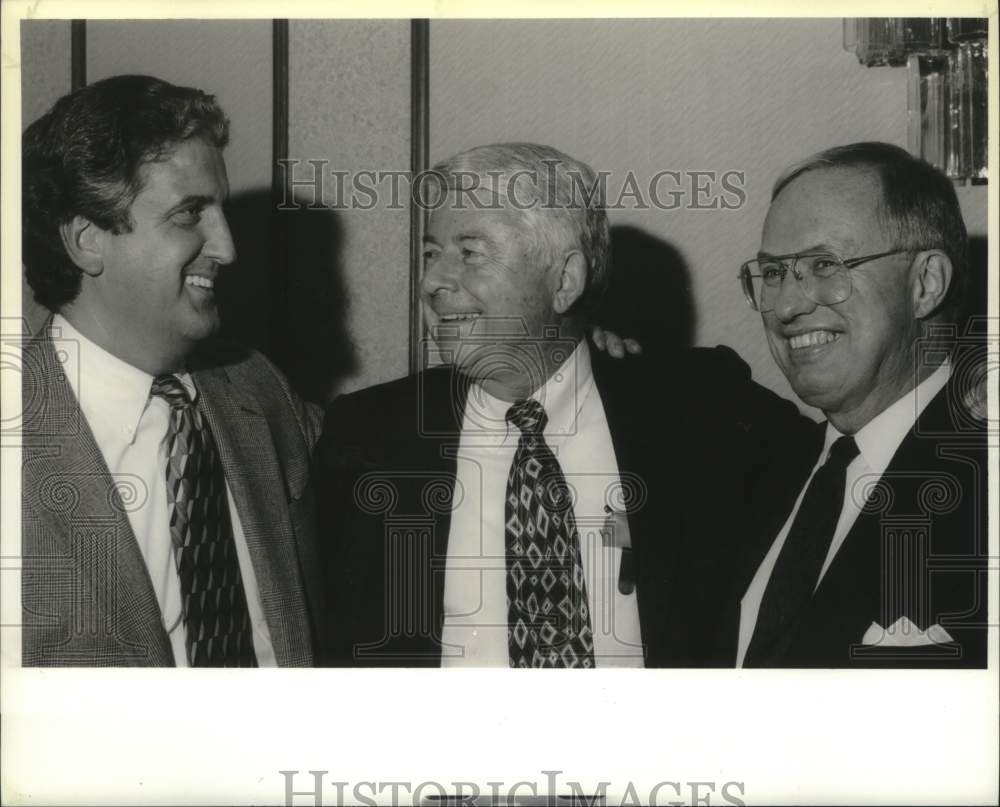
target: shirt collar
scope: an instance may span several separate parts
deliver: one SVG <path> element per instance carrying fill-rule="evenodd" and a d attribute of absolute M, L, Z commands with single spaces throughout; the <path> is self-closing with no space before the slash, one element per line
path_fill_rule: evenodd
<path fill-rule="evenodd" d="M 927 405 L 945 386 L 951 374 L 950 362 L 945 361 L 918 385 L 872 419 L 854 435 L 860 454 L 871 471 L 877 474 L 883 474 L 897 450 Z M 825 459 L 833 442 L 843 434 L 828 422 L 823 453 L 821 459 Z"/>
<path fill-rule="evenodd" d="M 544 433 L 547 437 L 574 435 L 577 431 L 577 417 L 594 384 L 589 348 L 585 339 L 581 339 L 567 359 L 557 368 L 542 386 L 534 391 L 530 397 L 544 405 L 548 420 Z M 499 432 L 504 442 L 512 436 L 516 439 L 520 436 L 516 429 L 509 430 L 506 421 L 506 414 L 512 403 L 498 398 L 485 391 L 479 384 L 473 384 L 469 394 L 470 401 L 467 405 L 467 420 L 470 405 L 474 407 L 477 413 L 476 419 L 484 424 L 493 424 L 494 433 Z"/>
<path fill-rule="evenodd" d="M 100 446 L 133 442 L 142 416 L 149 402 L 153 376 L 113 355 L 82 334 L 60 314 L 55 314 L 51 324 L 52 338 L 74 345 L 75 350 L 67 350 L 64 364 L 65 374 L 80 405 L 81 411 Z M 185 372 L 176 374 L 193 401 L 197 400 L 197 390 L 189 373 Z"/>

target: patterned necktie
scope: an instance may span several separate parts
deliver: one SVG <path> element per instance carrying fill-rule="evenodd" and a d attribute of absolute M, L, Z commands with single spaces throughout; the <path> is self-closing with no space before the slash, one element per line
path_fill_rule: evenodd
<path fill-rule="evenodd" d="M 593 640 L 578 532 L 575 525 L 571 499 L 561 467 L 542 436 L 548 417 L 540 403 L 527 399 L 511 406 L 505 418 L 522 432 L 508 476 L 505 510 L 509 658 L 511 667 L 594 667 Z"/>
<path fill-rule="evenodd" d="M 813 476 L 780 553 L 763 596 L 754 633 L 744 660 L 744 667 L 767 666 L 780 661 L 794 636 L 795 625 L 802 616 L 813 594 L 843 506 L 846 481 L 846 468 L 860 452 L 853 436 L 841 436 L 831 447 L 827 461 Z"/>
<path fill-rule="evenodd" d="M 180 579 L 188 661 L 192 667 L 257 667 L 246 597 L 241 577 L 229 513 L 224 474 L 214 440 L 208 425 L 179 380 L 171 374 L 154 379 L 151 395 L 161 397 L 169 404 L 171 412 L 167 440 L 168 460 L 166 474 L 171 536 L 178 575 Z"/>

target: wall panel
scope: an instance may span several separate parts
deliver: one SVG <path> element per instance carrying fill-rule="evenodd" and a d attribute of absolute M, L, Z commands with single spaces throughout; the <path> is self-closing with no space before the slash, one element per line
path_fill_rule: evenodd
<path fill-rule="evenodd" d="M 382 199 L 373 209 L 304 210 L 297 212 L 290 237 L 293 253 L 290 269 L 299 299 L 314 300 L 308 315 L 318 320 L 314 329 L 315 350 L 308 358 L 317 380 L 327 383 L 321 394 L 350 390 L 405 375 L 408 368 L 409 211 L 404 204 L 400 210 L 388 210 Z M 408 20 L 311 20 L 290 22 L 290 157 L 300 160 L 324 160 L 329 171 L 408 170 L 410 159 L 410 24 Z M 327 203 L 337 205 L 336 195 L 329 182 L 325 183 Z M 366 205 L 366 197 L 358 195 L 359 204 Z M 296 198 L 308 201 L 299 191 Z"/>

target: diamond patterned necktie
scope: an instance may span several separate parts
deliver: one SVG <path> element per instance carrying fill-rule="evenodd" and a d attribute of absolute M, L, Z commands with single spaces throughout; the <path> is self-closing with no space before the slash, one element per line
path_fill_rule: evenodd
<path fill-rule="evenodd" d="M 755 630 L 744 660 L 744 667 L 765 666 L 780 661 L 794 635 L 794 628 L 811 599 L 843 508 L 847 467 L 859 452 L 854 436 L 840 436 L 831 447 L 827 461 L 813 476 L 776 562 L 762 599 Z"/>
<path fill-rule="evenodd" d="M 561 467 L 542 436 L 548 418 L 541 404 L 531 399 L 512 404 L 505 417 L 522 432 L 508 476 L 505 510 L 505 535 L 507 574 L 509 659 L 511 667 L 594 667 L 593 640 L 579 538 L 574 519 L 571 499 Z"/>
<path fill-rule="evenodd" d="M 170 423 L 167 435 L 167 466 L 166 475 L 171 536 L 178 575 L 180 580 L 188 662 L 193 667 L 257 667 L 246 597 L 241 577 L 229 513 L 224 474 L 214 440 L 208 425 L 178 378 L 170 374 L 154 378 L 151 395 L 164 399 L 170 405 Z"/>

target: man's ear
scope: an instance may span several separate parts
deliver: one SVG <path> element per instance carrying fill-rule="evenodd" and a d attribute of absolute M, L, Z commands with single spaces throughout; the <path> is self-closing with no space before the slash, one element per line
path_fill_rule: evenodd
<path fill-rule="evenodd" d="M 85 217 L 77 215 L 67 222 L 60 225 L 60 234 L 63 245 L 70 259 L 85 273 L 91 276 L 98 276 L 103 272 L 104 266 L 102 247 L 102 237 L 103 231 L 95 224 Z"/>
<path fill-rule="evenodd" d="M 953 279 L 953 266 L 949 257 L 943 252 L 935 250 L 918 253 L 914 261 L 914 272 L 912 280 L 914 316 L 918 319 L 924 319 L 938 310 L 945 299 Z"/>
<path fill-rule="evenodd" d="M 584 292 L 587 282 L 587 265 L 584 256 L 577 250 L 567 253 L 558 269 L 559 273 L 556 279 L 557 284 L 553 295 L 553 310 L 559 314 L 565 314 Z"/>

